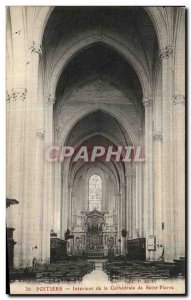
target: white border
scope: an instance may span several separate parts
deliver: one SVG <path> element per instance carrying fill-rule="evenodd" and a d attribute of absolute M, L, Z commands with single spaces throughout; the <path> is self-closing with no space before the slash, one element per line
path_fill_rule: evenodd
<path fill-rule="evenodd" d="M 191 1 L 187 0 L 181 1 L 170 0 L 162 1 L 153 1 L 149 0 L 145 1 L 128 0 L 124 1 L 104 0 L 94 0 L 90 1 L 86 0 L 75 0 L 65 1 L 57 0 L 53 1 L 37 0 L 30 1 L 22 0 L 18 1 L 12 0 L 7 1 L 1 0 L 0 5 L 0 38 L 1 42 L 0 51 L 0 162 L 1 166 L 0 177 L 0 235 L 0 275 L 0 293 L 1 299 L 7 299 L 8 295 L 5 295 L 5 284 L 6 280 L 5 273 L 5 200 L 6 196 L 5 175 L 5 165 L 6 167 L 5 158 L 6 160 L 5 153 L 5 120 L 6 122 L 5 115 L 5 46 L 5 6 L 30 5 L 45 5 L 50 6 L 56 5 L 65 6 L 69 5 L 80 6 L 85 5 L 92 6 L 90 5 L 123 6 L 157 6 L 186 6 L 188 10 L 190 10 L 191 4 Z M 191 222 L 191 218 L 189 200 L 189 192 L 187 195 L 187 206 L 189 209 L 188 216 L 188 229 L 191 228 Z M 189 34 L 188 39 L 188 49 L 190 49 L 190 32 L 191 32 L 189 22 L 187 30 Z M 189 122 L 187 130 L 189 134 L 191 131 L 191 122 Z M 187 107 L 189 112 L 188 119 L 189 119 L 191 110 L 191 106 L 189 103 Z M 189 277 L 190 279 L 189 273 L 190 267 L 188 273 L 188 287 L 190 286 Z M 188 244 L 191 237 L 190 232 L 188 232 Z M 191 179 L 189 178 L 188 182 L 188 186 L 191 186 Z M 188 59 L 187 63 L 189 63 L 188 68 L 188 73 L 190 70 L 190 64 Z M 189 162 L 189 168 L 187 172 L 189 173 L 191 165 Z M 188 88 L 190 85 L 190 79 L 187 83 Z M 191 137 L 190 137 L 188 146 L 191 146 L 190 143 Z M 22 299 L 27 299 L 29 298 L 24 296 Z M 191 254 L 189 247 L 188 255 Z M 42 297 L 45 299 L 49 299 L 49 297 Z M 38 299 L 41 297 L 40 296 L 34 297 Z M 66 298 L 71 299 L 71 297 L 63 297 Z M 163 297 L 163 298 L 169 299 L 169 297 Z M 188 12 L 188 20 L 189 16 L 190 11 Z M 135 297 L 131 297 L 127 297 L 132 299 Z M 116 296 L 115 298 L 120 298 Z"/>

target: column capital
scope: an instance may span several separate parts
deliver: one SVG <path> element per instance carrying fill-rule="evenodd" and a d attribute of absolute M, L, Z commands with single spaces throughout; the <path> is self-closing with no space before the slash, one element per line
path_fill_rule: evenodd
<path fill-rule="evenodd" d="M 150 107 L 152 104 L 152 100 L 147 97 L 148 98 L 144 98 L 142 101 L 143 104 L 145 108 Z"/>
<path fill-rule="evenodd" d="M 37 43 L 33 41 L 32 42 L 32 43 L 29 47 L 29 48 L 31 51 L 31 53 L 36 53 L 40 55 L 44 54 L 43 53 L 42 47 L 41 44 Z"/>
<path fill-rule="evenodd" d="M 153 135 L 153 139 L 154 143 L 156 141 L 162 142 L 162 133 L 160 132 L 158 132 Z"/>
<path fill-rule="evenodd" d="M 55 96 L 52 96 L 50 93 L 47 98 L 47 104 L 51 106 L 52 105 L 53 106 L 54 105 L 56 100 Z"/>
<path fill-rule="evenodd" d="M 171 46 L 167 46 L 162 49 L 160 49 L 160 54 L 159 55 L 160 59 L 168 59 L 173 53 L 173 47 Z"/>
<path fill-rule="evenodd" d="M 174 95 L 173 98 L 173 104 L 175 105 L 180 104 L 185 105 L 185 96 L 183 95 Z"/>
<path fill-rule="evenodd" d="M 27 93 L 27 89 L 25 88 L 13 88 L 15 89 L 11 89 L 11 90 L 6 92 L 6 100 L 9 104 L 11 102 L 24 101 L 26 99 Z"/>
<path fill-rule="evenodd" d="M 45 138 L 45 130 L 41 129 L 37 130 L 37 134 L 36 132 L 37 136 L 41 139 L 39 140 L 44 140 Z"/>

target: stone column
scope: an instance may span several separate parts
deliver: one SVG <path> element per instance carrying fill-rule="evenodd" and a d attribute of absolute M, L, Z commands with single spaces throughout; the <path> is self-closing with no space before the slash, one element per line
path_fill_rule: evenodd
<path fill-rule="evenodd" d="M 10 155 L 8 155 L 8 172 L 10 174 L 7 194 L 19 200 L 19 204 L 15 210 L 12 217 L 15 229 L 14 238 L 17 243 L 15 247 L 15 257 L 14 266 L 24 266 L 32 264 L 32 258 L 31 251 L 36 242 L 38 245 L 38 249 L 40 249 L 39 241 L 40 223 L 41 218 L 40 213 L 39 190 L 37 186 L 39 183 L 39 175 L 37 171 L 38 155 L 41 147 L 38 143 L 37 130 L 37 126 L 39 126 L 39 112 L 42 103 L 38 93 L 39 91 L 39 62 L 41 51 L 36 51 L 42 48 L 34 42 L 32 49 L 28 39 L 31 33 L 27 30 L 26 23 L 26 11 L 20 6 L 10 8 L 11 24 L 11 37 L 12 43 L 10 51 L 12 51 L 12 59 L 13 67 L 8 81 L 11 80 L 8 85 L 10 90 L 7 93 L 7 103 L 9 103 L 9 123 L 8 127 L 9 137 L 8 139 Z M 19 27 L 23 30 L 18 30 Z"/>
<path fill-rule="evenodd" d="M 121 230 L 126 230 L 126 183 L 122 184 L 121 183 L 120 190 L 121 206 L 121 215 L 120 213 L 121 221 Z M 126 237 L 124 237 L 121 233 L 121 255 L 125 255 L 126 253 Z"/>
<path fill-rule="evenodd" d="M 36 166 L 35 164 L 36 169 L 35 174 L 36 174 L 35 179 L 35 200 L 33 206 L 33 216 L 34 220 L 33 229 L 35 233 L 32 247 L 37 247 L 36 252 L 37 257 L 36 258 L 40 261 L 42 261 L 42 239 L 43 233 L 42 235 L 43 229 L 43 208 L 44 192 L 43 194 L 44 188 L 44 162 L 45 158 L 44 153 L 45 131 L 46 130 L 40 129 L 36 132 L 37 137 L 36 146 Z"/>
<path fill-rule="evenodd" d="M 55 162 L 54 171 L 55 169 L 55 178 L 54 182 L 55 188 L 55 199 L 53 199 L 54 201 L 54 215 L 53 226 L 53 230 L 57 233 L 57 237 L 61 238 L 61 207 L 62 189 L 62 185 L 61 166 L 61 162 Z"/>
<path fill-rule="evenodd" d="M 41 60 L 42 50 L 41 45 L 33 41 L 31 44 L 31 41 L 28 48 L 30 65 L 34 73 L 35 74 L 31 75 L 31 71 L 28 70 L 28 84 L 31 90 L 30 94 L 32 106 L 33 116 L 32 118 L 34 123 L 35 142 L 31 140 L 31 144 L 34 148 L 34 164 L 30 159 L 28 163 L 35 166 L 33 170 L 34 174 L 31 180 L 33 180 L 34 188 L 29 184 L 34 191 L 34 198 L 32 206 L 33 210 L 33 216 L 31 229 L 33 233 L 33 238 L 31 237 L 31 248 L 35 249 L 35 256 L 38 261 L 42 261 L 42 251 L 43 243 L 42 241 L 43 223 L 44 181 L 44 174 L 45 152 L 45 134 L 46 136 L 44 125 L 44 109 L 43 86 L 43 79 L 41 65 Z M 28 240 L 28 227 L 27 225 L 26 233 L 26 237 Z M 31 121 L 29 121 L 28 128 L 31 129 Z M 26 208 L 26 212 L 27 214 L 28 205 Z M 33 78 L 33 82 L 31 82 L 31 77 Z M 26 173 L 29 167 L 27 166 Z M 30 140 L 30 133 L 29 138 Z"/>
<path fill-rule="evenodd" d="M 31 42 L 27 46 L 27 52 L 26 59 L 29 63 L 26 68 L 26 79 L 28 98 L 25 114 L 25 129 L 24 133 L 25 139 L 24 152 L 25 150 L 23 161 L 25 165 L 24 168 L 25 178 L 23 184 L 24 191 L 23 195 L 25 204 L 24 209 L 23 216 L 26 216 L 27 220 L 23 218 L 23 225 L 22 244 L 27 246 L 23 253 L 25 257 L 23 260 L 28 264 L 27 260 L 30 260 L 30 264 L 31 266 L 34 257 L 41 262 L 42 256 L 42 246 L 43 210 L 42 206 L 44 197 L 43 193 L 44 185 L 44 153 L 45 139 L 44 116 L 43 85 L 39 70 L 42 52 L 41 45 L 35 41 Z M 33 249 L 36 249 L 34 254 Z"/>
<path fill-rule="evenodd" d="M 14 249 L 15 254 L 14 261 L 14 266 L 17 267 L 21 266 L 23 263 L 23 249 L 21 249 L 25 247 L 22 242 L 22 237 L 24 228 L 22 223 L 27 220 L 21 217 L 23 214 L 25 203 L 23 198 L 22 185 L 22 181 L 24 181 L 23 174 L 24 173 L 21 153 L 25 152 L 24 151 L 24 140 L 23 133 L 24 119 L 23 114 L 26 104 L 25 100 L 26 94 L 23 89 L 17 89 L 15 88 L 8 92 L 7 109 L 7 113 L 9 110 L 9 123 L 7 123 L 7 129 L 9 133 L 8 139 L 7 168 L 7 197 L 19 199 L 20 204 L 16 206 L 14 212 L 10 213 L 10 219 L 12 219 L 13 226 L 16 230 L 14 232 L 14 239 L 17 243 Z M 21 96 L 23 92 L 25 96 Z"/>
<path fill-rule="evenodd" d="M 126 237 L 123 237 L 121 234 L 121 255 L 125 256 L 126 254 Z"/>
<path fill-rule="evenodd" d="M 64 235 L 67 229 L 68 223 L 67 225 L 68 213 L 68 203 L 69 205 L 68 196 L 68 171 L 64 171 L 63 169 L 62 174 L 62 194 L 61 211 L 61 238 L 64 239 L 65 237 L 65 235 Z"/>
<path fill-rule="evenodd" d="M 68 199 L 69 203 L 68 205 L 67 220 L 67 226 L 71 231 L 72 223 L 72 193 L 73 195 L 72 190 L 72 186 L 73 186 L 71 182 L 69 182 L 68 187 Z"/>
<path fill-rule="evenodd" d="M 86 175 L 84 174 L 81 175 L 82 186 L 83 196 L 82 194 L 83 199 L 82 206 L 82 211 L 88 211 L 89 209 L 89 202 L 88 204 L 89 200 L 88 190 L 87 187 L 88 189 L 88 184 L 86 180 Z M 75 196 L 78 197 L 78 195 Z M 79 182 L 78 183 L 79 185 Z"/>
<path fill-rule="evenodd" d="M 71 235 L 72 233 L 72 199 L 73 195 L 72 188 L 72 184 L 73 183 L 69 182 L 68 187 L 68 202 L 67 219 L 67 227 L 70 231 Z M 67 245 L 68 253 L 71 254 L 72 249 L 73 241 L 74 240 L 70 239 L 67 241 Z"/>
<path fill-rule="evenodd" d="M 49 262 L 50 256 L 50 230 L 52 230 L 54 226 L 53 227 L 54 213 L 54 203 L 53 184 L 54 180 L 53 175 L 53 163 L 45 160 L 44 165 L 44 188 L 43 211 L 43 229 L 42 233 L 43 235 L 42 242 L 43 240 L 42 247 L 43 245 L 42 254 L 42 258 L 43 262 Z M 45 97 L 45 133 L 46 131 L 45 140 L 45 150 L 52 145 L 53 145 L 53 106 L 55 102 L 55 98 L 49 95 L 48 97 Z"/>
<path fill-rule="evenodd" d="M 137 162 L 136 165 L 136 201 L 137 205 L 136 216 L 136 223 L 137 233 L 137 237 L 144 237 L 144 193 L 143 181 L 144 179 L 143 174 L 145 161 L 141 162 Z M 143 148 L 143 129 L 139 128 L 138 129 L 139 140 L 140 144 L 138 145 L 142 146 L 142 154 L 141 152 L 142 157 L 144 157 Z"/>
<path fill-rule="evenodd" d="M 142 163 L 136 163 L 136 227 L 136 231 L 137 237 L 141 237 L 142 235 L 143 216 L 142 203 L 143 198 L 142 191 Z"/>
<path fill-rule="evenodd" d="M 169 46 L 162 49 L 161 48 L 160 57 L 162 60 L 162 130 L 163 134 L 162 155 L 163 172 L 162 177 L 163 200 L 164 238 L 164 252 L 165 260 L 171 262 L 173 261 L 174 255 L 175 246 L 174 241 L 174 225 L 173 227 L 174 219 L 174 179 L 174 164 L 173 160 L 174 152 L 173 141 L 174 137 L 173 130 L 173 119 L 172 88 L 173 88 L 172 84 L 173 72 L 172 67 L 173 53 L 173 48 Z"/>
<path fill-rule="evenodd" d="M 109 181 L 108 183 L 109 178 L 108 180 L 108 176 L 106 173 L 104 176 L 105 187 L 103 187 L 104 191 L 103 196 L 103 211 L 108 211 L 108 189 L 109 191 L 108 185 Z"/>
<path fill-rule="evenodd" d="M 154 194 L 155 206 L 154 204 L 155 210 L 155 224 L 156 244 L 156 252 L 155 259 L 158 260 L 162 260 L 164 242 L 163 237 L 163 212 L 162 191 L 162 136 L 161 132 L 158 132 L 153 135 L 153 140 L 154 144 L 153 147 L 154 153 L 153 151 L 154 159 Z"/>
<path fill-rule="evenodd" d="M 87 171 L 86 175 L 81 175 L 83 176 L 84 188 L 84 209 L 85 211 L 89 211 L 89 175 Z"/>
<path fill-rule="evenodd" d="M 132 207 L 132 212 L 131 216 L 132 220 L 132 236 L 133 238 L 137 238 L 137 235 L 136 220 L 137 205 L 136 200 L 137 200 L 136 197 L 136 173 L 134 169 L 132 172 L 132 179 L 131 183 L 132 183 L 131 191 L 132 201 L 131 199 Z"/>
<path fill-rule="evenodd" d="M 120 189 L 121 205 L 121 210 L 120 214 L 121 218 L 121 229 L 125 229 L 126 227 L 126 183 L 122 184 L 121 183 Z"/>
<path fill-rule="evenodd" d="M 119 241 L 121 238 L 121 208 L 120 210 L 121 204 L 121 200 L 120 193 L 115 193 L 115 201 L 116 205 L 117 219 L 117 243 L 118 251 L 118 255 L 120 255 L 121 251 L 120 253 L 121 249 L 121 245 Z"/>
<path fill-rule="evenodd" d="M 72 191 L 71 198 L 72 196 L 71 207 L 71 231 L 74 227 L 75 222 L 74 218 L 74 214 L 75 210 L 74 203 L 76 203 L 76 199 L 77 195 L 76 196 L 76 191 Z M 75 190 L 74 187 L 73 185 L 73 189 Z"/>
<path fill-rule="evenodd" d="M 126 180 L 127 184 L 126 193 L 127 194 L 126 199 L 127 199 L 126 210 L 127 221 L 126 224 L 127 224 L 128 238 L 132 238 L 132 203 L 131 186 L 132 185 L 131 180 L 132 176 L 131 175 L 131 171 L 129 171 L 126 175 Z"/>
<path fill-rule="evenodd" d="M 15 254 L 14 257 L 14 266 L 17 267 L 23 265 L 23 257 L 26 256 L 27 248 L 26 244 L 23 245 L 22 240 L 24 227 L 23 226 L 23 220 L 28 221 L 23 217 L 23 212 L 27 197 L 24 200 L 23 193 L 24 185 L 27 174 L 24 174 L 24 165 L 23 161 L 25 156 L 25 141 L 28 138 L 24 135 L 26 122 L 26 116 L 25 112 L 27 105 L 29 102 L 26 78 L 26 65 L 24 59 L 27 55 L 26 42 L 26 33 L 24 23 L 24 15 L 25 17 L 22 7 L 10 7 L 10 13 L 11 23 L 7 24 L 7 44 L 7 53 L 12 58 L 7 60 L 7 102 L 6 106 L 7 118 L 6 120 L 7 124 L 6 130 L 7 130 L 7 188 L 7 197 L 18 199 L 20 204 L 14 208 L 14 213 L 10 216 L 12 220 L 13 226 L 16 230 L 14 232 L 14 239 L 17 243 L 14 249 Z M 22 28 L 23 30 L 18 33 L 18 28 Z"/>
<path fill-rule="evenodd" d="M 153 251 L 148 251 L 147 245 L 148 239 L 149 236 L 153 236 L 154 234 L 154 215 L 153 194 L 153 180 L 152 159 L 153 155 L 152 150 L 152 105 L 152 100 L 147 98 L 143 100 L 143 104 L 145 108 L 145 167 L 144 194 L 145 208 L 144 215 L 145 223 L 146 245 L 146 256 L 147 260 L 153 260 Z"/>
<path fill-rule="evenodd" d="M 27 93 L 26 104 L 24 113 L 25 117 L 25 121 L 23 133 L 24 141 L 24 148 L 22 157 L 23 161 L 23 179 L 22 183 L 23 189 L 23 193 L 22 197 L 23 201 L 22 224 L 22 261 L 24 266 L 31 265 L 34 257 L 38 260 L 42 260 L 42 224 L 43 220 L 42 211 L 44 179 L 44 140 L 45 136 L 44 121 L 44 105 L 42 93 L 42 81 L 40 80 L 39 69 L 39 63 L 41 58 L 42 50 L 40 44 L 33 41 L 32 45 L 25 41 L 27 48 L 25 59 L 30 63 L 26 65 L 25 78 Z M 24 64 L 25 62 L 24 57 L 22 59 Z M 32 249 L 36 249 L 34 254 Z"/>
<path fill-rule="evenodd" d="M 54 200 L 53 198 L 54 204 L 54 211 L 53 228 L 54 232 L 58 233 L 57 234 L 57 237 L 61 237 L 60 232 L 61 234 L 61 208 L 62 188 L 62 184 L 61 167 L 61 163 L 62 163 L 58 158 L 58 161 L 53 163 L 54 181 Z M 57 124 L 55 127 L 54 134 L 54 145 L 58 146 L 59 144 L 60 146 L 60 139 L 59 139 L 61 131 L 61 127 Z"/>
<path fill-rule="evenodd" d="M 175 180 L 175 216 L 176 216 L 175 220 L 176 228 L 175 226 L 176 236 L 176 258 L 185 257 L 185 97 L 182 95 L 175 95 L 173 100 L 174 108 L 174 113 L 175 121 L 174 119 L 175 129 L 175 163 L 176 161 L 175 170 L 176 177 Z"/>

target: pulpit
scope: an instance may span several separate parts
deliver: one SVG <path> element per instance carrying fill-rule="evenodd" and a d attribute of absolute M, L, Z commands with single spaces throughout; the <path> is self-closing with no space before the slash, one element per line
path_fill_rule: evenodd
<path fill-rule="evenodd" d="M 67 256 L 67 251 L 66 246 L 67 242 L 64 240 L 60 239 L 56 237 L 51 237 L 50 240 L 50 262 L 53 263 L 59 261 L 65 260 Z"/>

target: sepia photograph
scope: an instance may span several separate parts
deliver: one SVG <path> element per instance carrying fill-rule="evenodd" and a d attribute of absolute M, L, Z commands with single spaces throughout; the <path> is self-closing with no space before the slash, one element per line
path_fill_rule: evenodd
<path fill-rule="evenodd" d="M 186 215 L 185 180 L 186 136 L 185 132 L 186 62 L 186 6 L 41 6 L 39 1 L 39 6 L 6 6 L 6 256 L 7 294 L 18 295 L 186 295 Z"/>

